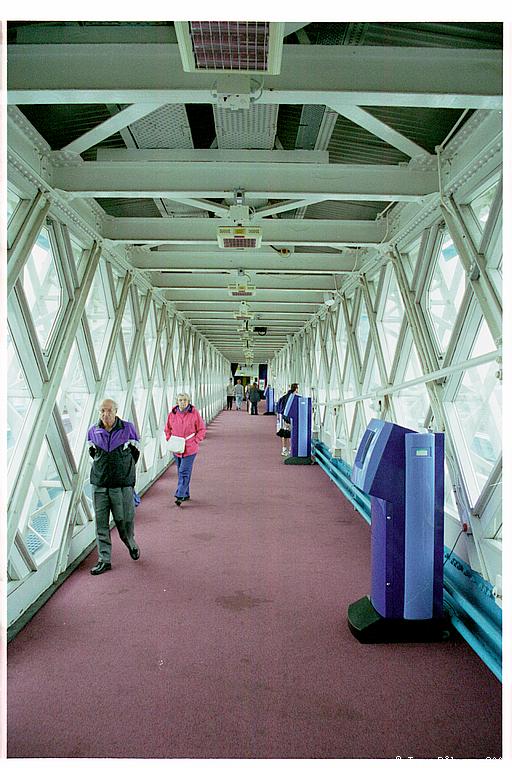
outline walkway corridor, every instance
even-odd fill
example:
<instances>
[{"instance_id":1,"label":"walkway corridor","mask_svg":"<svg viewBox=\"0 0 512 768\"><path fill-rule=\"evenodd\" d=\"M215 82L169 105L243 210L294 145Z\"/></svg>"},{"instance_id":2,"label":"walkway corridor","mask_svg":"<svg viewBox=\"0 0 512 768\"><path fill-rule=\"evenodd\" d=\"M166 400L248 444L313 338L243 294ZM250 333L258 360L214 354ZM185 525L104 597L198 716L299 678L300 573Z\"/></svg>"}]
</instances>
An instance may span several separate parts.
<instances>
[{"instance_id":1,"label":"walkway corridor","mask_svg":"<svg viewBox=\"0 0 512 768\"><path fill-rule=\"evenodd\" d=\"M215 758L393 758L397 756L474 758L501 755L500 683L461 639L438 644L360 645L349 632L346 618L348 604L369 592L370 529L318 466L284 466L273 417L251 417L244 411L224 411L211 422L194 467L190 503L178 508L171 502L176 485L174 465L144 496L137 512L136 535L142 558L134 563L113 531L113 570L96 578L88 574L97 557L91 554L8 647L8 757Z\"/></svg>"}]
</instances>

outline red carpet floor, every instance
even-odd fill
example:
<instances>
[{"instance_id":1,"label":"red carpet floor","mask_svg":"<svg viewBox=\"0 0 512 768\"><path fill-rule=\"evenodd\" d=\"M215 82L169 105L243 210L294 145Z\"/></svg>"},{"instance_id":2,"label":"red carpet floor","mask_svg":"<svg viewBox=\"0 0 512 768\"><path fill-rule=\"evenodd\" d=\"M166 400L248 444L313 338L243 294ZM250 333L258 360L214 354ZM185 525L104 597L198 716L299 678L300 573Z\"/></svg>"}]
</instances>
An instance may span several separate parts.
<instances>
[{"instance_id":1,"label":"red carpet floor","mask_svg":"<svg viewBox=\"0 0 512 768\"><path fill-rule=\"evenodd\" d=\"M171 501L176 485L174 465L144 496L137 512L136 535L142 558L134 563L113 530L113 571L95 578L89 574L95 553L81 565L8 647L8 757L217 758L420 758L480 758L501 756L501 685L474 652L459 638L436 644L361 645L349 633L346 607L369 591L369 528L318 466L284 466L280 457L280 441L274 435L275 418L224 411L211 423L194 467L190 503L178 509Z\"/></svg>"}]
</instances>

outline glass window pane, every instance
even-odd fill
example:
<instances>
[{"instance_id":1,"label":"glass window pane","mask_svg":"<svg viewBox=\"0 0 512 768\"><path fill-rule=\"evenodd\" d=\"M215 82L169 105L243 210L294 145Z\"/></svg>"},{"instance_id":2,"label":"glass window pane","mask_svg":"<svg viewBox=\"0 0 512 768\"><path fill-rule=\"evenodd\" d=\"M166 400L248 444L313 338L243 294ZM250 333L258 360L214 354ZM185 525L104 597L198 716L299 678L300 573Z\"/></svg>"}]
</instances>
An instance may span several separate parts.
<instances>
[{"instance_id":1,"label":"glass window pane","mask_svg":"<svg viewBox=\"0 0 512 768\"><path fill-rule=\"evenodd\" d=\"M340 309L338 317L338 322L336 332L336 345L340 368L341 371L343 371L347 346L348 344L346 328L342 311Z\"/></svg>"},{"instance_id":2,"label":"glass window pane","mask_svg":"<svg viewBox=\"0 0 512 768\"><path fill-rule=\"evenodd\" d=\"M156 379L152 388L152 395L154 407L157 421L160 417L162 403L163 391L164 393L163 386Z\"/></svg>"},{"instance_id":3,"label":"glass window pane","mask_svg":"<svg viewBox=\"0 0 512 768\"><path fill-rule=\"evenodd\" d=\"M121 327L127 361L129 361L135 336L135 327L131 305L130 297L128 297L125 308L122 320Z\"/></svg>"},{"instance_id":4,"label":"glass window pane","mask_svg":"<svg viewBox=\"0 0 512 768\"><path fill-rule=\"evenodd\" d=\"M106 352L108 347L109 335L108 331L111 324L111 320L102 271L98 269L95 274L89 295L87 301L85 311L90 331L97 362L100 372L103 365Z\"/></svg>"},{"instance_id":5,"label":"glass window pane","mask_svg":"<svg viewBox=\"0 0 512 768\"><path fill-rule=\"evenodd\" d=\"M369 334L369 320L365 302L361 299L361 306L359 316L359 318L356 329L356 333L361 363L364 361L365 352Z\"/></svg>"},{"instance_id":6,"label":"glass window pane","mask_svg":"<svg viewBox=\"0 0 512 768\"><path fill-rule=\"evenodd\" d=\"M146 401L147 391L144 387L144 380L142 375L141 364L139 363L137 370L133 393L133 401L139 425L142 425L142 421L144 416L144 410Z\"/></svg>"},{"instance_id":7,"label":"glass window pane","mask_svg":"<svg viewBox=\"0 0 512 768\"><path fill-rule=\"evenodd\" d=\"M469 489L474 504L501 453L502 427L501 423L502 405L502 383L496 376L496 363L489 363L470 369L464 374L454 402L455 411L465 439L476 480L476 490ZM482 320L482 326L475 343L472 356L477 356L494 349L486 323Z\"/></svg>"},{"instance_id":8,"label":"glass window pane","mask_svg":"<svg viewBox=\"0 0 512 768\"><path fill-rule=\"evenodd\" d=\"M345 376L344 385L344 399L348 399L356 396L357 394L353 369L351 363L349 363L347 372ZM356 405L355 401L346 404L345 407L347 422L349 430L351 429L353 419Z\"/></svg>"},{"instance_id":9,"label":"glass window pane","mask_svg":"<svg viewBox=\"0 0 512 768\"><path fill-rule=\"evenodd\" d=\"M8 189L7 202L7 224L9 224L21 201L20 197L12 191L13 190Z\"/></svg>"},{"instance_id":10,"label":"glass window pane","mask_svg":"<svg viewBox=\"0 0 512 768\"><path fill-rule=\"evenodd\" d=\"M495 351L496 348L493 339L486 321L483 318L480 323L480 327L471 351L470 356L471 358L476 357Z\"/></svg>"},{"instance_id":11,"label":"glass window pane","mask_svg":"<svg viewBox=\"0 0 512 768\"><path fill-rule=\"evenodd\" d=\"M369 356L364 392L373 392L381 387L382 383L378 366L375 357L375 351L372 349ZM373 406L377 405L371 399L367 398L363 402L364 413L366 418L366 422L375 417L376 414Z\"/></svg>"},{"instance_id":12,"label":"glass window pane","mask_svg":"<svg viewBox=\"0 0 512 768\"><path fill-rule=\"evenodd\" d=\"M155 454L156 444L156 438L152 436L150 427L149 420L144 430L143 439L143 452L146 465L151 473L152 469L153 471Z\"/></svg>"},{"instance_id":13,"label":"glass window pane","mask_svg":"<svg viewBox=\"0 0 512 768\"><path fill-rule=\"evenodd\" d=\"M162 365L166 364L165 363L168 344L168 322L166 321L163 328L161 333L159 346L160 350L160 354ZM166 311L164 308L162 311Z\"/></svg>"},{"instance_id":14,"label":"glass window pane","mask_svg":"<svg viewBox=\"0 0 512 768\"><path fill-rule=\"evenodd\" d=\"M381 320L379 324L382 330L382 342L383 352L388 365L388 372L392 365L396 349L404 312L402 301L397 283L394 275L392 272L390 279Z\"/></svg>"},{"instance_id":15,"label":"glass window pane","mask_svg":"<svg viewBox=\"0 0 512 768\"><path fill-rule=\"evenodd\" d=\"M119 367L116 354L114 355L106 382L105 389L101 396L104 398L112 398L118 405L118 413L121 414L125 404L127 391L126 384L123 378L120 376Z\"/></svg>"},{"instance_id":16,"label":"glass window pane","mask_svg":"<svg viewBox=\"0 0 512 768\"><path fill-rule=\"evenodd\" d=\"M179 326L177 326L174 333L173 342L173 349L172 358L174 370L178 373L178 368L180 348L180 339L181 335Z\"/></svg>"},{"instance_id":17,"label":"glass window pane","mask_svg":"<svg viewBox=\"0 0 512 768\"><path fill-rule=\"evenodd\" d=\"M90 394L76 340L73 345L59 389L57 399L57 405L69 443L76 461L78 463L85 444L87 429L89 425L86 420Z\"/></svg>"},{"instance_id":18,"label":"glass window pane","mask_svg":"<svg viewBox=\"0 0 512 768\"><path fill-rule=\"evenodd\" d=\"M48 229L43 227L33 247L22 274L22 283L41 348L45 350L62 302L62 291L56 266Z\"/></svg>"},{"instance_id":19,"label":"glass window pane","mask_svg":"<svg viewBox=\"0 0 512 768\"><path fill-rule=\"evenodd\" d=\"M498 182L496 182L471 202L471 207L473 210L478 223L483 231L488 218L493 201L497 190Z\"/></svg>"},{"instance_id":20,"label":"glass window pane","mask_svg":"<svg viewBox=\"0 0 512 768\"><path fill-rule=\"evenodd\" d=\"M459 518L453 486L446 462L445 461L444 482L445 491L444 495L445 513L455 518Z\"/></svg>"},{"instance_id":21,"label":"glass window pane","mask_svg":"<svg viewBox=\"0 0 512 768\"><path fill-rule=\"evenodd\" d=\"M138 301L139 311L139 317L142 318L143 314L145 301L146 299L146 295L137 290Z\"/></svg>"},{"instance_id":22,"label":"glass window pane","mask_svg":"<svg viewBox=\"0 0 512 768\"><path fill-rule=\"evenodd\" d=\"M354 447L355 445L356 451L360 443L366 428L366 422L363 424L358 412L356 418L354 428L352 436L352 443Z\"/></svg>"},{"instance_id":23,"label":"glass window pane","mask_svg":"<svg viewBox=\"0 0 512 768\"><path fill-rule=\"evenodd\" d=\"M70 241L72 254L77 271L78 271L82 258L84 254L84 249L82 245L70 234Z\"/></svg>"},{"instance_id":24,"label":"glass window pane","mask_svg":"<svg viewBox=\"0 0 512 768\"><path fill-rule=\"evenodd\" d=\"M320 339L319 326L317 326L315 332L315 345L314 349L315 359L315 371L317 374L320 369L321 361L321 352Z\"/></svg>"},{"instance_id":25,"label":"glass window pane","mask_svg":"<svg viewBox=\"0 0 512 768\"><path fill-rule=\"evenodd\" d=\"M42 556L50 550L55 529L64 495L64 489L60 480L47 440L45 439L40 451L25 504L22 519L21 533L29 551L36 560L40 560Z\"/></svg>"},{"instance_id":26,"label":"glass window pane","mask_svg":"<svg viewBox=\"0 0 512 768\"><path fill-rule=\"evenodd\" d=\"M418 431L423 428L429 405L429 399L425 384L419 384L402 389L396 392L392 395L398 422L401 426ZM405 381L410 381L423 375L415 348L412 347L405 375Z\"/></svg>"},{"instance_id":27,"label":"glass window pane","mask_svg":"<svg viewBox=\"0 0 512 768\"><path fill-rule=\"evenodd\" d=\"M22 432L28 411L33 399L24 374L18 359L9 331L7 331L7 443L7 461L9 466L16 445Z\"/></svg>"},{"instance_id":28,"label":"glass window pane","mask_svg":"<svg viewBox=\"0 0 512 768\"><path fill-rule=\"evenodd\" d=\"M116 298L117 306L120 300L125 279L125 275L120 275L114 274L114 283ZM129 302L129 297L128 300Z\"/></svg>"},{"instance_id":29,"label":"glass window pane","mask_svg":"<svg viewBox=\"0 0 512 768\"><path fill-rule=\"evenodd\" d=\"M454 244L449 233L445 231L441 244L432 278L428 289L427 300L427 308L441 352L446 351L463 297L465 288L465 273Z\"/></svg>"},{"instance_id":30,"label":"glass window pane","mask_svg":"<svg viewBox=\"0 0 512 768\"><path fill-rule=\"evenodd\" d=\"M412 282L419 254L421 243L421 238L419 238L410 248L402 254L402 260L407 276L410 285L412 286Z\"/></svg>"},{"instance_id":31,"label":"glass window pane","mask_svg":"<svg viewBox=\"0 0 512 768\"><path fill-rule=\"evenodd\" d=\"M157 332L156 328L155 307L154 303L151 304L144 335L144 337L147 355L148 367L149 372L151 373L153 360L156 344L156 340Z\"/></svg>"}]
</instances>

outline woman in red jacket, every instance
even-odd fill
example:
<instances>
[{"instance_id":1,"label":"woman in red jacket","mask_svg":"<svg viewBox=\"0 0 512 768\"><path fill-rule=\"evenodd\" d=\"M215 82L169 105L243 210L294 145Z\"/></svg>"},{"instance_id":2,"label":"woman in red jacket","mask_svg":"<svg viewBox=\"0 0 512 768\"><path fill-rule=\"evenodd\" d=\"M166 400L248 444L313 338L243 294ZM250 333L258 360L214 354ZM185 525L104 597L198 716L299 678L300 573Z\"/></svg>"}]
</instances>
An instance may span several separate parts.
<instances>
[{"instance_id":1,"label":"woman in red jacket","mask_svg":"<svg viewBox=\"0 0 512 768\"><path fill-rule=\"evenodd\" d=\"M178 468L178 484L175 494L175 505L180 506L182 502L190 500L190 482L193 465L198 449L200 441L204 439L206 428L203 420L199 412L190 402L190 395L186 393L179 393L177 399L177 404L169 413L165 427L166 440L170 439L171 434L186 438L184 453L174 453L175 460Z\"/></svg>"}]
</instances>

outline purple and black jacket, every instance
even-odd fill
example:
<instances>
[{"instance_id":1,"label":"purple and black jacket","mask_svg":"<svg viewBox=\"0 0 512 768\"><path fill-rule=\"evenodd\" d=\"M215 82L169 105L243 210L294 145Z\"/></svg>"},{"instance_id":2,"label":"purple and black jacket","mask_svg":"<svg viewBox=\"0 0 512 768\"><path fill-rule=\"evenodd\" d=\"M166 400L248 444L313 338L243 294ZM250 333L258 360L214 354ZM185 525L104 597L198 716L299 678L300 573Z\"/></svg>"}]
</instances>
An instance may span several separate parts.
<instances>
[{"instance_id":1,"label":"purple and black jacket","mask_svg":"<svg viewBox=\"0 0 512 768\"><path fill-rule=\"evenodd\" d=\"M139 456L139 437L133 424L117 417L111 432L105 429L101 420L90 428L88 432L88 439L89 453L94 460L90 475L90 483L96 486L109 488L126 487L133 487L135 483L135 466Z\"/></svg>"}]
</instances>

